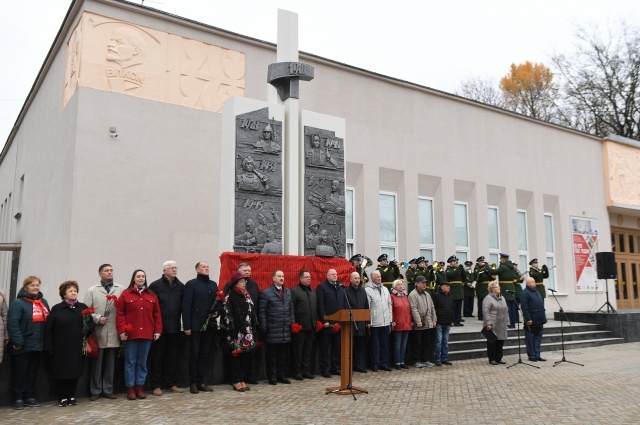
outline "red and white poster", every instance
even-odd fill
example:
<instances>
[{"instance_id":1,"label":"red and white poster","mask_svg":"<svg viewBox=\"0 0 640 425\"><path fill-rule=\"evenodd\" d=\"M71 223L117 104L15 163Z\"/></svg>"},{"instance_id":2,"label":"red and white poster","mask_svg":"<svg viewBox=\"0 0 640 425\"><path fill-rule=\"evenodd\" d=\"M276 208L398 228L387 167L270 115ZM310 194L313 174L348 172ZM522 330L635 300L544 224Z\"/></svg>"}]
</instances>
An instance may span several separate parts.
<instances>
[{"instance_id":1,"label":"red and white poster","mask_svg":"<svg viewBox=\"0 0 640 425\"><path fill-rule=\"evenodd\" d=\"M599 291L598 284L595 255L597 251L598 241L598 221L593 219L571 217L571 223L574 255L574 262L576 277L576 292L594 292Z\"/></svg>"}]
</instances>

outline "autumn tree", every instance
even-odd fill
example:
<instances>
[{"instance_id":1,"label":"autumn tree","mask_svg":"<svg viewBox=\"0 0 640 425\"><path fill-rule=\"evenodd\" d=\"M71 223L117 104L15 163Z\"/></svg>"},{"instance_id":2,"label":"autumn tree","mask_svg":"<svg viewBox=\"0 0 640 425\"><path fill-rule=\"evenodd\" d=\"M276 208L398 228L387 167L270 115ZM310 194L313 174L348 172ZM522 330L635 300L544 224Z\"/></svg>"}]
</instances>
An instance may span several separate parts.
<instances>
[{"instance_id":1,"label":"autumn tree","mask_svg":"<svg viewBox=\"0 0 640 425\"><path fill-rule=\"evenodd\" d=\"M579 27L576 34L577 41L575 52L569 55L559 54L551 58L557 74L561 77L562 99L561 123L573 128L600 136L614 134L640 141L640 28L623 22L609 30L606 37L601 36L597 27Z\"/></svg>"},{"instance_id":2,"label":"autumn tree","mask_svg":"<svg viewBox=\"0 0 640 425\"><path fill-rule=\"evenodd\" d=\"M509 73L500 80L499 84L504 100L504 107L515 112L545 121L553 121L557 114L556 100L558 91L553 74L549 68L542 64L527 62L517 65L512 63Z\"/></svg>"}]
</instances>

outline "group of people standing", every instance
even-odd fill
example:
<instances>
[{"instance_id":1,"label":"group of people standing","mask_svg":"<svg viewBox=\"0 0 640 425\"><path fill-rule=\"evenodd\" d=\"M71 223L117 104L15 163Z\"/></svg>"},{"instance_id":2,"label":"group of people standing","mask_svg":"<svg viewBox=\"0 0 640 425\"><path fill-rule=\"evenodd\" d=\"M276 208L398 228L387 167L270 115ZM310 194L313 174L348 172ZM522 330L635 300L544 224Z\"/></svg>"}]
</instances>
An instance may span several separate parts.
<instances>
[{"instance_id":1,"label":"group of people standing","mask_svg":"<svg viewBox=\"0 0 640 425\"><path fill-rule=\"evenodd\" d=\"M406 291L403 278L397 277L388 289L383 283L383 269L372 272L370 282L361 269L351 273L347 285L341 284L336 269L329 269L323 282L313 290L310 271L302 269L298 275L299 283L288 290L283 270L274 270L271 285L262 291L252 277L249 263L239 263L236 272L222 289L209 276L209 265L202 260L195 265L196 277L184 284L177 277L177 264L173 261L165 261L161 278L148 285L144 270L135 270L127 288L114 282L112 265L103 263L99 268L100 283L87 289L83 302L78 301L79 285L74 281L65 281L59 287L61 302L50 308L40 291L41 280L34 275L26 278L16 300L8 307L0 293L0 324L6 324L14 378L14 409L39 406L35 393L35 383L42 352L48 353L59 406L75 406L77 383L82 374L88 339L96 338L98 349L90 370L90 400L118 398L113 392L114 366L119 350L124 357L124 376L128 400L146 399L144 387L148 372L147 363L151 364L150 382L154 395L161 396L164 391L183 393L177 384L177 365L180 361L184 335L188 340L189 392L213 391L205 382L214 342L221 343L232 389L241 392L250 391L248 384L256 384L262 358L260 350L265 347L268 384L291 383L286 374L290 349L293 356L293 376L296 380L313 379L312 364L314 345L318 346L318 360L321 376L340 375L340 323L325 318L343 309L369 309L370 320L353 323L353 371L367 373L366 362L372 372L407 369L405 362L408 348L416 368L451 365L448 359L448 339L450 327L461 323L458 285L468 281L468 268L457 267L457 257L451 256L444 279L434 288L429 288L427 278L419 273L414 275L411 291ZM473 276L476 283L487 288L478 313L485 328L496 333L495 341L488 342L487 351L491 364L502 364L502 349L510 318L507 297L502 296L501 285L514 268L506 255L499 268L492 269L484 264L484 257L480 257ZM525 322L525 334L529 360L540 361L540 344L545 317L543 300L534 277L529 277L520 298ZM367 336L369 341L369 360L365 359ZM394 274L395 266L386 266Z\"/></svg>"}]
</instances>

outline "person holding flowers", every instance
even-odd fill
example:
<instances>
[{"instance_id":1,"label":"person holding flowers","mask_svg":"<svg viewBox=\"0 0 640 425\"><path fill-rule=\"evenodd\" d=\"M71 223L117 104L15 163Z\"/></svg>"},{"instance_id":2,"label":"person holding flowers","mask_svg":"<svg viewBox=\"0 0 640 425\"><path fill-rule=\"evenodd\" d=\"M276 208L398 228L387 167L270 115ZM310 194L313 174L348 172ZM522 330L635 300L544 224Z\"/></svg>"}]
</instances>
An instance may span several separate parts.
<instances>
[{"instance_id":1,"label":"person holding flowers","mask_svg":"<svg viewBox=\"0 0 640 425\"><path fill-rule=\"evenodd\" d=\"M144 384L147 374L147 358L152 342L158 339L162 332L162 320L158 298L147 286L146 274L142 269L137 269L133 273L130 283L127 289L123 291L118 300L117 307L116 325L119 336L124 345L124 374L128 400L145 399Z\"/></svg>"},{"instance_id":2,"label":"person holding flowers","mask_svg":"<svg viewBox=\"0 0 640 425\"><path fill-rule=\"evenodd\" d=\"M200 260L195 267L197 274L196 278L186 282L183 294L182 314L184 333L188 336L190 349L189 358L189 370L190 390L191 394L197 394L201 391L209 392L214 390L205 384L205 372L209 366L209 356L216 336L217 318L222 310L222 303L215 303L219 287L217 283L209 278L210 269L208 263Z\"/></svg>"},{"instance_id":3,"label":"person holding flowers","mask_svg":"<svg viewBox=\"0 0 640 425\"><path fill-rule=\"evenodd\" d=\"M221 327L225 328L227 334L226 338L231 355L229 365L231 382L234 390L242 392L250 390L244 381L245 373L251 358L247 354L253 351L256 347L255 331L257 323L257 307L254 303L250 294L246 288L246 279L241 272L237 272L230 278L231 286L224 300L224 313Z\"/></svg>"},{"instance_id":4,"label":"person holding flowers","mask_svg":"<svg viewBox=\"0 0 640 425\"><path fill-rule=\"evenodd\" d=\"M284 376L287 362L287 355L292 332L299 332L301 326L295 322L294 309L290 290L284 287L284 271L277 270L272 273L272 285L261 292L259 303L259 321L266 343L266 372L269 384L274 385L278 383L290 384L292 382Z\"/></svg>"},{"instance_id":5,"label":"person holding flowers","mask_svg":"<svg viewBox=\"0 0 640 425\"><path fill-rule=\"evenodd\" d=\"M86 321L92 324L86 327L84 317L90 310L85 304L78 301L79 284L75 281L69 280L62 283L59 287L59 292L62 302L53 306L46 324L44 350L50 354L51 360L51 374L55 381L55 389L60 407L77 405L76 396L77 383L83 372L83 338L90 333L93 328L93 321Z\"/></svg>"},{"instance_id":6,"label":"person holding flowers","mask_svg":"<svg viewBox=\"0 0 640 425\"><path fill-rule=\"evenodd\" d=\"M120 344L116 328L115 311L117 299L125 288L113 281L113 267L109 264L103 264L99 267L100 283L89 288L84 299L84 304L95 309L92 317L96 327L95 332L98 340L99 350L99 356L91 363L90 388L90 401L96 401L102 394L105 398L112 399L117 398L113 391L114 364Z\"/></svg>"}]
</instances>

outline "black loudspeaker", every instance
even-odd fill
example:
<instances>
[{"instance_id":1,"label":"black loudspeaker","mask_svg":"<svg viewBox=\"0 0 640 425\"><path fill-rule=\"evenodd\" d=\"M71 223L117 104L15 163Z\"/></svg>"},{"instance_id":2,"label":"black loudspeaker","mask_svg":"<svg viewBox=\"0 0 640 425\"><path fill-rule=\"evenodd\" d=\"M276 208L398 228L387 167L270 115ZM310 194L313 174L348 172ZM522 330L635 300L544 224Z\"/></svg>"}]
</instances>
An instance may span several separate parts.
<instances>
[{"instance_id":1,"label":"black loudspeaker","mask_svg":"<svg viewBox=\"0 0 640 425\"><path fill-rule=\"evenodd\" d=\"M617 268L615 260L615 256L614 252L600 252L596 254L597 279L617 279Z\"/></svg>"}]
</instances>

